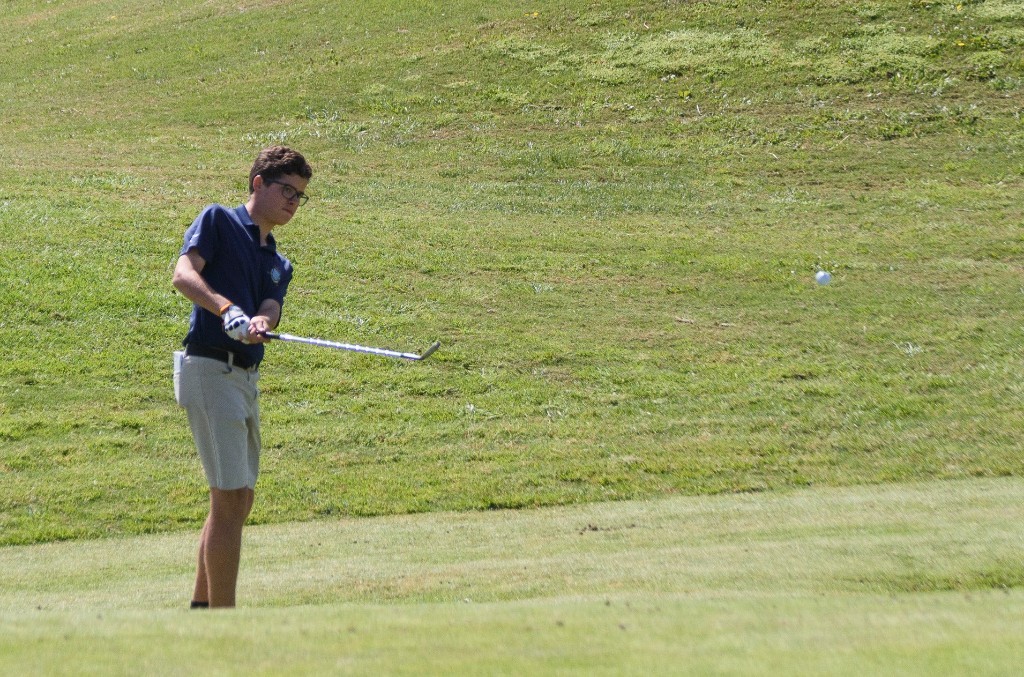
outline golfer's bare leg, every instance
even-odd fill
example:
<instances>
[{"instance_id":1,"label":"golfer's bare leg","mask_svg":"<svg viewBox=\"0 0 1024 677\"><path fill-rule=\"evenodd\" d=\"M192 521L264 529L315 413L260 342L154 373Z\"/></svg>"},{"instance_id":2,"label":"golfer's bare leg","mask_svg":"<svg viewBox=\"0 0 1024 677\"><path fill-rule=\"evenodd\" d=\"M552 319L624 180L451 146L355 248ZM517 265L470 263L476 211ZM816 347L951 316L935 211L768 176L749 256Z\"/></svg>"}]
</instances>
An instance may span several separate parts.
<instances>
[{"instance_id":1,"label":"golfer's bare leg","mask_svg":"<svg viewBox=\"0 0 1024 677\"><path fill-rule=\"evenodd\" d=\"M210 512L203 533L201 548L209 593L208 600L211 608L235 606L235 596L241 549L242 529L253 503L254 493L252 489L223 490L211 488L210 501Z\"/></svg>"},{"instance_id":2,"label":"golfer's bare leg","mask_svg":"<svg viewBox=\"0 0 1024 677\"><path fill-rule=\"evenodd\" d=\"M205 548L206 536L210 520L208 516L200 535L199 549L196 573L196 578L192 601L194 602L209 603L209 586L206 573L205 556Z\"/></svg>"}]
</instances>

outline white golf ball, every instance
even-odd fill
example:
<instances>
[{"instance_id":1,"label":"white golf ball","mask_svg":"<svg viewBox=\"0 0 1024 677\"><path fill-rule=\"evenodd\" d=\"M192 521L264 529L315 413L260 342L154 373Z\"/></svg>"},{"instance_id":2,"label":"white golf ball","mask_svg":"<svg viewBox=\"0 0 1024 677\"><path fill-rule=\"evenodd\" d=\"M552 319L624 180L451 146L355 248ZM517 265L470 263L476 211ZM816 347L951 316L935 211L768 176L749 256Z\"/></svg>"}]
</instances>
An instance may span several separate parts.
<instances>
[{"instance_id":1,"label":"white golf ball","mask_svg":"<svg viewBox=\"0 0 1024 677\"><path fill-rule=\"evenodd\" d=\"M820 271L815 275L815 279L819 285L826 285L832 280L832 275L827 271Z\"/></svg>"}]
</instances>

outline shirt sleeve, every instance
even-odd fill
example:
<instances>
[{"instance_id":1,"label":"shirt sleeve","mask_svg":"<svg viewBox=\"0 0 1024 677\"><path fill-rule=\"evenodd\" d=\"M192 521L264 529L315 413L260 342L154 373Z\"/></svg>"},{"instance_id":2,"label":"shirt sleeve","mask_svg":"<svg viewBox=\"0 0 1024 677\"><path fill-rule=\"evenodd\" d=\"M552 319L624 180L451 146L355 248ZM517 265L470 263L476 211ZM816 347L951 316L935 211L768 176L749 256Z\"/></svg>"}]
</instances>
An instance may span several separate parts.
<instances>
[{"instance_id":1,"label":"shirt sleeve","mask_svg":"<svg viewBox=\"0 0 1024 677\"><path fill-rule=\"evenodd\" d=\"M222 220L219 213L223 209L216 205L210 205L202 211L185 233L183 246L179 255L184 255L194 248L208 265L216 258L217 246L219 240L218 225Z\"/></svg>"},{"instance_id":2,"label":"shirt sleeve","mask_svg":"<svg viewBox=\"0 0 1024 677\"><path fill-rule=\"evenodd\" d=\"M283 308L285 296L293 275L293 269L291 263L283 257L279 257L272 268L264 275L264 282L262 295L263 299L273 299Z\"/></svg>"}]
</instances>

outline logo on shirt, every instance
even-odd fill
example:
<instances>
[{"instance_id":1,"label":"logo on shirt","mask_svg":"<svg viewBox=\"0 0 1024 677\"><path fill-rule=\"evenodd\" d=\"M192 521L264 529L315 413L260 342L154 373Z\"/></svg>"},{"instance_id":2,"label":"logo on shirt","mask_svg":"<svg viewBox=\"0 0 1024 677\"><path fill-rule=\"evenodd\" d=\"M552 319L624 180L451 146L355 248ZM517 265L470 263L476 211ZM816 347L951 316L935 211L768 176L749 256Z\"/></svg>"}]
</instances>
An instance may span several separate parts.
<instances>
[{"instance_id":1,"label":"logo on shirt","mask_svg":"<svg viewBox=\"0 0 1024 677\"><path fill-rule=\"evenodd\" d=\"M276 268L273 268L270 273L271 280L275 285L280 283L282 275L280 269Z\"/></svg>"}]
</instances>

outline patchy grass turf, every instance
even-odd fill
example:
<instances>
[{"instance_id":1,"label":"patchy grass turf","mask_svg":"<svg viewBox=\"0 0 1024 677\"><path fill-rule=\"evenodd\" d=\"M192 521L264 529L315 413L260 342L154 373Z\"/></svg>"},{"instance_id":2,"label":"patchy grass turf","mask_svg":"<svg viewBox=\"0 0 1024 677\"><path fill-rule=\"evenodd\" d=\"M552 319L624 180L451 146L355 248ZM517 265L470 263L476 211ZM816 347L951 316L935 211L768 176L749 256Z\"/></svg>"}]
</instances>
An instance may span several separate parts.
<instances>
[{"instance_id":1,"label":"patchy grass turf","mask_svg":"<svg viewBox=\"0 0 1024 677\"><path fill-rule=\"evenodd\" d=\"M207 201L242 202L248 165L259 146L283 141L301 148L315 164L314 201L279 235L297 269L283 330L415 350L438 338L445 344L429 364L410 365L290 346L273 346L264 374L265 463L255 521L544 505L654 496L1020 474L1021 333L1022 35L1014 3L663 3L541 4L530 10L463 1L442 10L408 2L325 7L322 3L18 3L6 5L7 39L0 49L0 89L7 104L0 185L0 234L6 246L0 277L0 542L19 543L192 528L202 516L204 491L182 414L170 399L170 353L184 332L188 307L168 283L181 232ZM835 273L829 288L812 283L818 267Z\"/></svg>"},{"instance_id":2,"label":"patchy grass turf","mask_svg":"<svg viewBox=\"0 0 1024 677\"><path fill-rule=\"evenodd\" d=\"M479 3L160 2L5 2L0 87L5 106L0 169L0 544L0 666L7 673L120 673L193 671L409 673L494 672L861 674L1009 673L1020 664L1021 348L1024 18L1017 2L544 2L527 7ZM252 156L271 142L298 146L314 163L313 201L278 235L296 270L283 331L413 350L440 338L443 349L423 365L275 344L263 373L264 469L239 592L247 607L232 615L181 612L206 494L183 417L170 396L170 353L184 333L188 308L168 282L182 232L206 202L242 203ZM816 269L832 271L831 286L813 284Z\"/></svg>"}]
</instances>

